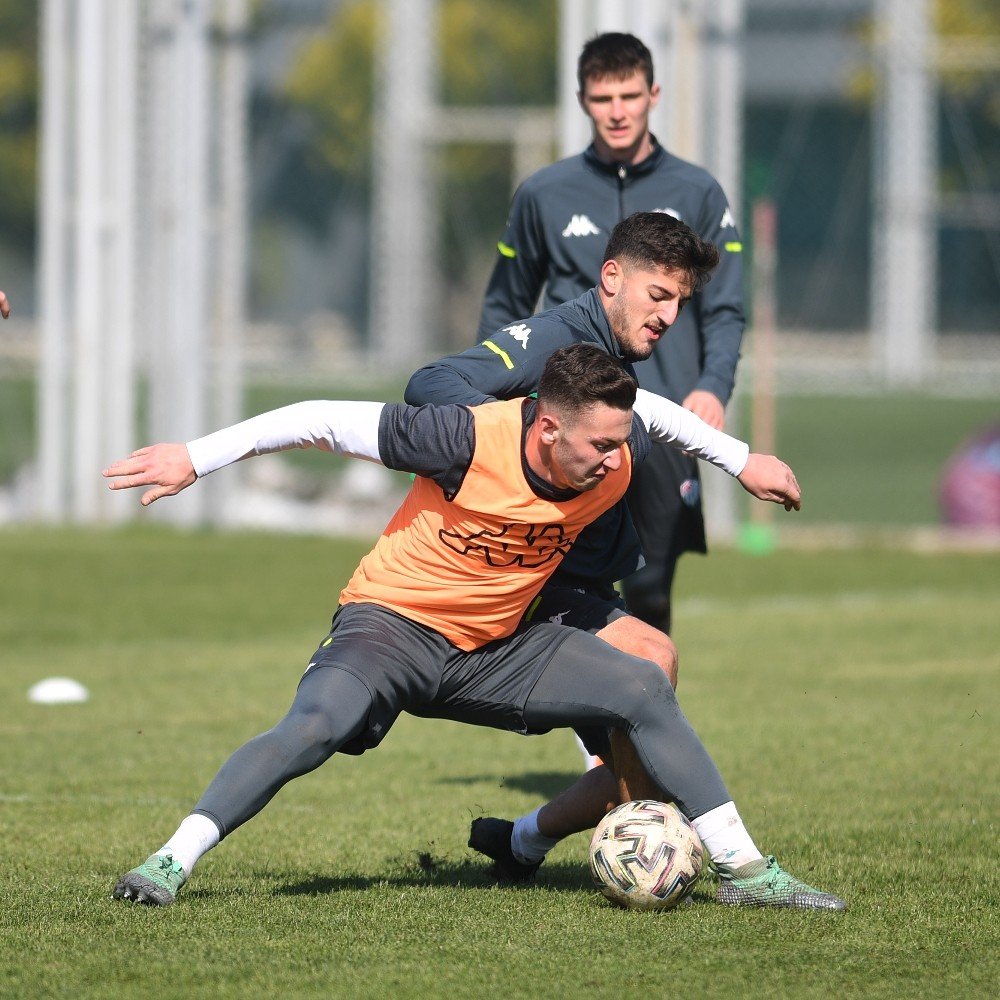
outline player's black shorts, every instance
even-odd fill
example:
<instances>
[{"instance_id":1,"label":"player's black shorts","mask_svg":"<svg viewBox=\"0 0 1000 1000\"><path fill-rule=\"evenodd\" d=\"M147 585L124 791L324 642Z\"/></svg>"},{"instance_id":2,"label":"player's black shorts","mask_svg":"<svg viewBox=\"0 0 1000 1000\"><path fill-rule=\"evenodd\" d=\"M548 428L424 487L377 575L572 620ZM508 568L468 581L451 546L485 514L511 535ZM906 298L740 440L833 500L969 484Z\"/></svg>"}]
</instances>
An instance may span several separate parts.
<instances>
[{"instance_id":1,"label":"player's black shorts","mask_svg":"<svg viewBox=\"0 0 1000 1000\"><path fill-rule=\"evenodd\" d=\"M618 618L627 616L623 599L611 585L604 587L573 587L553 583L545 586L529 607L523 618L523 623L549 622L592 633L596 633Z\"/></svg>"},{"instance_id":2,"label":"player's black shorts","mask_svg":"<svg viewBox=\"0 0 1000 1000\"><path fill-rule=\"evenodd\" d=\"M378 745L401 712L529 733L522 714L529 694L552 657L573 630L549 623L523 624L511 635L467 653L457 648L436 631L416 623L376 604L360 603L341 606L333 618L330 632L312 656L307 672L331 667L349 672L367 687L373 700L365 729L342 747L340 752L358 754Z\"/></svg>"},{"instance_id":3,"label":"player's black shorts","mask_svg":"<svg viewBox=\"0 0 1000 1000\"><path fill-rule=\"evenodd\" d=\"M647 565L657 567L674 562L686 551L706 553L707 547L701 500L701 483L696 459L663 444L655 444L646 460L634 471L631 485L627 494L627 500L632 518L638 533Z\"/></svg>"}]
</instances>

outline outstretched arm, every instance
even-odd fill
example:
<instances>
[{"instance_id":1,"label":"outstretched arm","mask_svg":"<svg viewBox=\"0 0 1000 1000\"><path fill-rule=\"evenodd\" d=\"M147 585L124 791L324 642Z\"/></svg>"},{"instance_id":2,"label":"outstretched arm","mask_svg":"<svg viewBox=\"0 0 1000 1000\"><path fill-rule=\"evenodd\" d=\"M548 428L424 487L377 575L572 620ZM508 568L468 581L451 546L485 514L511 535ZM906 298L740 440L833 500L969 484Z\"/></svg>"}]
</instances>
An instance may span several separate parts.
<instances>
[{"instance_id":1,"label":"outstretched arm","mask_svg":"<svg viewBox=\"0 0 1000 1000\"><path fill-rule=\"evenodd\" d=\"M801 509L801 492L791 469L778 458L750 452L747 444L712 427L689 410L661 396L638 389L634 410L644 422L652 439L666 442L713 464L735 477L747 491L756 498L782 504L786 510Z\"/></svg>"},{"instance_id":2,"label":"outstretched arm","mask_svg":"<svg viewBox=\"0 0 1000 1000\"><path fill-rule=\"evenodd\" d=\"M146 506L163 496L175 495L194 483L197 479L187 446L179 443L164 443L142 448L134 452L127 458L116 462L102 472L103 476L112 480L108 489L117 490L146 486L153 486L140 498L141 505Z\"/></svg>"},{"instance_id":3,"label":"outstretched arm","mask_svg":"<svg viewBox=\"0 0 1000 1000\"><path fill-rule=\"evenodd\" d=\"M801 510L801 491L794 474L789 466L775 456L751 453L743 471L736 477L746 491L758 499L782 504L786 510Z\"/></svg>"},{"instance_id":4,"label":"outstretched arm","mask_svg":"<svg viewBox=\"0 0 1000 1000\"><path fill-rule=\"evenodd\" d=\"M145 507L162 496L174 495L191 485L201 476L248 457L297 448L315 447L328 452L353 456L381 463L378 441L380 417L385 404L370 402L309 401L270 411L186 444L159 444L140 449L127 458L115 463L103 471L112 490L151 486L140 500Z\"/></svg>"}]
</instances>

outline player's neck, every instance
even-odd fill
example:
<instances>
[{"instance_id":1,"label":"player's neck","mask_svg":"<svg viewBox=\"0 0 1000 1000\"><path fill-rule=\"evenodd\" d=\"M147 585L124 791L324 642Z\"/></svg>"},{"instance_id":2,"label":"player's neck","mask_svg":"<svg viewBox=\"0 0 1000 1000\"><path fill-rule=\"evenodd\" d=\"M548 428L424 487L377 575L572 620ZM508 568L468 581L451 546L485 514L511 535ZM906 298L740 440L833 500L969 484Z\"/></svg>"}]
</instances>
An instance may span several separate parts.
<instances>
[{"instance_id":1,"label":"player's neck","mask_svg":"<svg viewBox=\"0 0 1000 1000\"><path fill-rule=\"evenodd\" d=\"M537 426L533 424L529 429L525 437L524 446L525 459L530 470L541 480L557 490L565 489L569 487L558 473L552 460L552 449L542 442Z\"/></svg>"},{"instance_id":2,"label":"player's neck","mask_svg":"<svg viewBox=\"0 0 1000 1000\"><path fill-rule=\"evenodd\" d=\"M647 130L634 145L625 149L612 149L598 137L594 137L594 150L598 158L603 162L609 164L624 164L633 166L641 162L650 156L654 148L651 133Z\"/></svg>"}]
</instances>

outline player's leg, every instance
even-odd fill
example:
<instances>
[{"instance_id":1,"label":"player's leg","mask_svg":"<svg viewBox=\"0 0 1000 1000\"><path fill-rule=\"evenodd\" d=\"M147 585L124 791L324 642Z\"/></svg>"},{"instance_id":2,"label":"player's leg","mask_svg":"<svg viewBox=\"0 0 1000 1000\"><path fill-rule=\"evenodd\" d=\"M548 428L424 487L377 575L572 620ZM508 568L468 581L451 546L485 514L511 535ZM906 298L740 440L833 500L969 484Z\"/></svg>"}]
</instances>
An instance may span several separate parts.
<instances>
[{"instance_id":1,"label":"player's leg","mask_svg":"<svg viewBox=\"0 0 1000 1000\"><path fill-rule=\"evenodd\" d=\"M620 734L614 734L607 764L600 763L543 806L513 821L514 836L539 844L551 844L572 833L591 828L616 804L638 798L658 798L656 787L647 776L630 742ZM672 683L676 685L678 658L676 647L669 637L622 611L620 600L612 589L604 594L551 586L543 589L527 617L532 621L549 621L591 632L620 651L656 663ZM494 817L483 817L473 821L469 842L470 846L492 858L497 866L497 873L506 881L522 881L527 874L517 862L510 863L508 843L512 834L512 822Z\"/></svg>"},{"instance_id":2,"label":"player's leg","mask_svg":"<svg viewBox=\"0 0 1000 1000\"><path fill-rule=\"evenodd\" d=\"M313 656L287 714L275 727L244 744L223 765L191 813L159 852L118 880L114 896L163 906L171 903L199 859L217 843L259 812L287 782L316 768L338 751L357 754L377 745L409 700L425 698L437 687L437 654L427 630L422 630L403 619L368 605L349 605L337 614L331 632Z\"/></svg>"},{"instance_id":3,"label":"player's leg","mask_svg":"<svg viewBox=\"0 0 1000 1000\"><path fill-rule=\"evenodd\" d=\"M191 874L196 863L223 838L258 813L287 782L320 766L342 745L359 734L364 727L373 702L367 686L354 675L336 667L313 668L302 680L289 712L275 727L244 744L225 762L193 810L163 847L141 865L125 874L115 886L114 897L167 906Z\"/></svg>"},{"instance_id":4,"label":"player's leg","mask_svg":"<svg viewBox=\"0 0 1000 1000\"><path fill-rule=\"evenodd\" d=\"M722 879L718 901L733 905L768 905L815 909L844 909L844 903L836 897L814 889L785 872L773 858L764 858L749 834L712 759L681 711L672 687L656 665L634 658L630 666L615 663L601 644L582 632L575 632L558 647L533 688L523 711L527 727L541 730L563 726L582 728L608 726L627 733L642 765L660 793L655 798L673 802L691 820ZM522 845L512 842L513 853L536 868L544 856L525 852Z\"/></svg>"}]
</instances>

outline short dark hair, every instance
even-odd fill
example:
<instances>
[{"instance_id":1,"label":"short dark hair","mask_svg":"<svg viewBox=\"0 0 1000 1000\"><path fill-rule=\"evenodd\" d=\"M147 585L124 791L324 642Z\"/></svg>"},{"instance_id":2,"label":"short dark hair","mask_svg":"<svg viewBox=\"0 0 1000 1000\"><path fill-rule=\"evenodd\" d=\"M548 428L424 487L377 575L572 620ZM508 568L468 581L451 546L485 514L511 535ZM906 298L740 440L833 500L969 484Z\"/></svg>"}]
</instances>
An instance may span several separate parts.
<instances>
[{"instance_id":1,"label":"short dark hair","mask_svg":"<svg viewBox=\"0 0 1000 1000\"><path fill-rule=\"evenodd\" d=\"M548 359L538 384L538 396L540 401L566 414L579 413L598 403L602 403L614 409L627 410L634 406L637 382L618 360L596 345L589 343L579 343L557 349Z\"/></svg>"},{"instance_id":2,"label":"short dark hair","mask_svg":"<svg viewBox=\"0 0 1000 1000\"><path fill-rule=\"evenodd\" d=\"M685 272L690 279L693 292L703 286L719 262L719 252L712 242L703 239L683 222L664 212L637 212L619 222L613 230L605 250L604 261L615 260L627 265Z\"/></svg>"},{"instance_id":3,"label":"short dark hair","mask_svg":"<svg viewBox=\"0 0 1000 1000\"><path fill-rule=\"evenodd\" d=\"M579 90L583 92L587 79L625 79L637 71L643 72L649 86L653 85L653 62L651 52L639 38L627 33L611 32L597 35L585 43L578 60L577 71Z\"/></svg>"}]
</instances>

